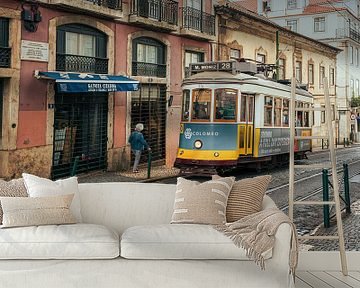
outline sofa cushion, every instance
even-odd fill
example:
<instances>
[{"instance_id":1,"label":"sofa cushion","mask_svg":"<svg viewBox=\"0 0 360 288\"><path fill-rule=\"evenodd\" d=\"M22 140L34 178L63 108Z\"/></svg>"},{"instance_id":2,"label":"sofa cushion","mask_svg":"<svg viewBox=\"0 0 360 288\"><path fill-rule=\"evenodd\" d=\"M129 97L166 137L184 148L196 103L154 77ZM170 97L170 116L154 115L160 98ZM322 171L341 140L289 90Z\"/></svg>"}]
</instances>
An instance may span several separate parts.
<instances>
[{"instance_id":1,"label":"sofa cushion","mask_svg":"<svg viewBox=\"0 0 360 288\"><path fill-rule=\"evenodd\" d=\"M189 180L179 177L177 181L177 184L175 196L174 211L171 223L177 224L178 223L217 224L224 224L226 221L226 207L230 191L234 182L234 177L221 178L217 180L212 180L201 183Z\"/></svg>"},{"instance_id":2,"label":"sofa cushion","mask_svg":"<svg viewBox=\"0 0 360 288\"><path fill-rule=\"evenodd\" d=\"M74 197L70 207L70 209L74 216L77 223L82 222L80 207L80 199L79 194L77 177L72 177L60 180L53 181L49 179L39 177L31 174L23 173L22 175L24 179L25 184L29 197L42 197L63 195L70 194L74 194Z\"/></svg>"},{"instance_id":3,"label":"sofa cushion","mask_svg":"<svg viewBox=\"0 0 360 288\"><path fill-rule=\"evenodd\" d=\"M233 244L232 240L216 230L210 225L190 224L179 224L175 225L167 224L162 225L146 226L136 226L128 228L123 234L121 238L121 256L130 259L225 259L248 260L245 250L237 247ZM272 257L272 249L263 254L266 260Z\"/></svg>"},{"instance_id":4,"label":"sofa cushion","mask_svg":"<svg viewBox=\"0 0 360 288\"><path fill-rule=\"evenodd\" d=\"M0 259L97 259L114 258L119 256L119 238L116 233L101 225L89 224L84 224L57 225L35 226L8 228L0 229Z\"/></svg>"},{"instance_id":5,"label":"sofa cushion","mask_svg":"<svg viewBox=\"0 0 360 288\"><path fill-rule=\"evenodd\" d=\"M3 227L11 227L26 226L39 225L62 224L71 224L76 223L75 219L69 209L71 203L75 194L64 195L47 197L0 197L0 201L3 208Z\"/></svg>"},{"instance_id":6,"label":"sofa cushion","mask_svg":"<svg viewBox=\"0 0 360 288\"><path fill-rule=\"evenodd\" d=\"M8 181L0 180L0 197L26 197L28 196L25 185L24 184L24 180L21 178L17 179L14 179L10 181ZM0 205L0 224L2 224L2 220L3 214L1 203Z\"/></svg>"},{"instance_id":7,"label":"sofa cushion","mask_svg":"<svg viewBox=\"0 0 360 288\"><path fill-rule=\"evenodd\" d=\"M262 207L263 199L266 191L272 179L271 175L260 176L251 178L247 178L236 181L232 187L231 191L229 195L226 210L226 216L227 222L234 222L244 217L261 211ZM214 180L221 178L220 176L212 175Z\"/></svg>"}]
</instances>

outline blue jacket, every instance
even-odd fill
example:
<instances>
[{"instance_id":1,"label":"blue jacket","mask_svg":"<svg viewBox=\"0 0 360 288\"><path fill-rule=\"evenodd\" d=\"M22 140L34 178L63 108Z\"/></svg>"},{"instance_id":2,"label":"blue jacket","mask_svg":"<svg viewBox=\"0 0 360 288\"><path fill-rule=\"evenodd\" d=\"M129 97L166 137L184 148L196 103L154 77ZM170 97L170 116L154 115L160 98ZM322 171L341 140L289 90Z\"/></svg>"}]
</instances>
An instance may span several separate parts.
<instances>
[{"instance_id":1,"label":"blue jacket","mask_svg":"<svg viewBox=\"0 0 360 288\"><path fill-rule=\"evenodd\" d=\"M145 140L142 133L137 131L134 131L130 136L128 142L129 143L130 143L132 151L133 150L144 150L144 148L148 148L149 146Z\"/></svg>"}]
</instances>

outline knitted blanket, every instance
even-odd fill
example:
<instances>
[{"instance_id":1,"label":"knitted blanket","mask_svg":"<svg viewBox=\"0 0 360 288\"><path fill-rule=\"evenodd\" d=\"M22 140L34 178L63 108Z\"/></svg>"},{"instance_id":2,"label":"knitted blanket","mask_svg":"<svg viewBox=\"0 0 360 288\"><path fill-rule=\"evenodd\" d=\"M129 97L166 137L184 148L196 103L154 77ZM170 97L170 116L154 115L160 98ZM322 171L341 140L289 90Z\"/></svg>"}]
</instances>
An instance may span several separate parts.
<instances>
[{"instance_id":1,"label":"knitted blanket","mask_svg":"<svg viewBox=\"0 0 360 288\"><path fill-rule=\"evenodd\" d=\"M245 217L235 222L214 226L214 228L231 239L237 247L241 247L245 249L248 258L254 260L256 264L260 265L261 269L265 269L265 261L262 255L265 252L274 247L275 239L275 235L278 228L282 223L288 223L292 228L292 233L290 246L289 265L291 273L294 277L297 265L298 257L298 242L296 228L292 221L283 212L276 208L267 209Z\"/></svg>"}]
</instances>

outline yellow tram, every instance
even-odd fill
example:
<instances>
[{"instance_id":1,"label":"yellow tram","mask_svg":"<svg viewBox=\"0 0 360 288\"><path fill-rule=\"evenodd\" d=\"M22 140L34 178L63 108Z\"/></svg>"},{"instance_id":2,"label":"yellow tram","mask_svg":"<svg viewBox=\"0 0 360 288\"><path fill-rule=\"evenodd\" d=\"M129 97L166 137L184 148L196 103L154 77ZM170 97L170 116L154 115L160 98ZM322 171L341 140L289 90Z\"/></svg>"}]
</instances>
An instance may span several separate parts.
<instances>
[{"instance_id":1,"label":"yellow tram","mask_svg":"<svg viewBox=\"0 0 360 288\"><path fill-rule=\"evenodd\" d=\"M184 80L182 86L183 92L182 115L179 144L175 166L181 168L221 169L252 165L257 168L263 161L282 162L287 161L289 153L289 107L292 88L288 85L279 83L262 75L256 74L254 68L246 62L229 61L191 64L191 76ZM311 135L312 115L306 111L298 111L295 125L304 127L300 130L303 135ZM309 108L313 102L313 97L307 90L298 88L296 92L296 107ZM295 149L297 157L304 157L305 153L311 150L311 140L296 140Z\"/></svg>"}]
</instances>

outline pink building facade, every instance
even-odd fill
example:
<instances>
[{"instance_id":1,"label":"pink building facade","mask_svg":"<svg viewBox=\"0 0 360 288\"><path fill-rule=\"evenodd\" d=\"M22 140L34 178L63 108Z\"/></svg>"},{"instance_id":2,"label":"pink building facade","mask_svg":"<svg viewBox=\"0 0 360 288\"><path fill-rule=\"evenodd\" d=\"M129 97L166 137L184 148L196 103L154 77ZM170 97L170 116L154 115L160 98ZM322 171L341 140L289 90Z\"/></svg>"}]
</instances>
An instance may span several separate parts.
<instances>
[{"instance_id":1,"label":"pink building facade","mask_svg":"<svg viewBox=\"0 0 360 288\"><path fill-rule=\"evenodd\" d=\"M131 158L127 138L138 121L145 124L144 134L153 150L153 160L172 166L176 156L181 108L181 83L190 62L212 60L211 41L215 40L215 18L211 1L188 1L192 4L173 1L151 1L143 0L121 1L99 1L77 0L46 0L21 6L19 1L4 0L0 5L0 27L8 36L0 40L0 125L0 178L11 178L20 176L23 171L46 177L59 178L78 173L104 169L114 171L129 168ZM107 75L125 75L140 82L140 90L133 92L102 92L62 93L53 79L38 79L33 76L37 72L55 71L63 73L79 73L82 78L90 74Z\"/></svg>"}]
</instances>

